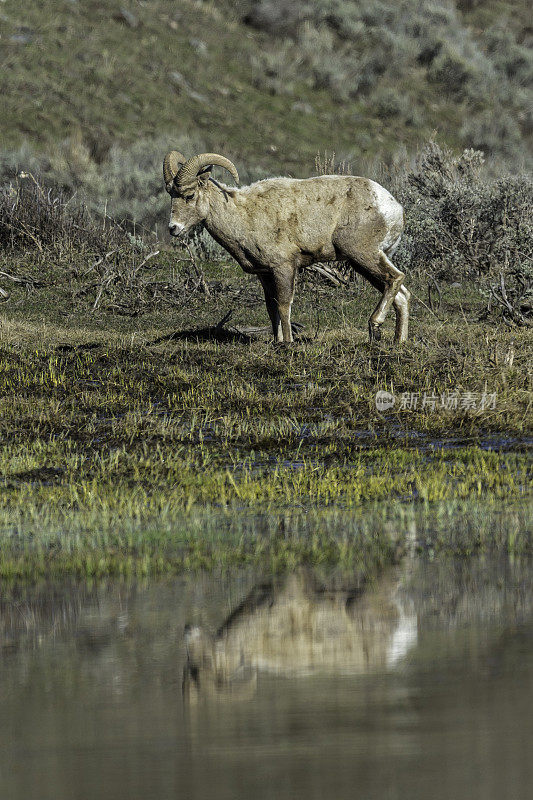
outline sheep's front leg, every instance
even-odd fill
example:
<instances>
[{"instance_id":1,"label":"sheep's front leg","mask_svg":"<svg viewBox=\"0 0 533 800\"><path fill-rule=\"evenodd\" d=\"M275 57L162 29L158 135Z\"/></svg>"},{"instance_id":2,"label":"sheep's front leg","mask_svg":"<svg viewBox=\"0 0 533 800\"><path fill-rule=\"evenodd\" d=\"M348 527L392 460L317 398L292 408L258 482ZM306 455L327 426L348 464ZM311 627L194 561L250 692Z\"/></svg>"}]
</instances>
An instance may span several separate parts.
<instances>
[{"instance_id":1,"label":"sheep's front leg","mask_svg":"<svg viewBox=\"0 0 533 800\"><path fill-rule=\"evenodd\" d=\"M283 342L283 336L281 322L276 295L276 287L273 278L270 276L258 275L259 279L262 285L264 293L267 310L272 325L274 340L278 342Z\"/></svg>"},{"instance_id":2,"label":"sheep's front leg","mask_svg":"<svg viewBox=\"0 0 533 800\"><path fill-rule=\"evenodd\" d=\"M281 322L281 326L283 339L282 340L285 344L293 342L293 337L290 319L291 313L291 308L294 296L295 284L295 269L292 267L286 267L274 272L274 279L278 311Z\"/></svg>"}]
</instances>

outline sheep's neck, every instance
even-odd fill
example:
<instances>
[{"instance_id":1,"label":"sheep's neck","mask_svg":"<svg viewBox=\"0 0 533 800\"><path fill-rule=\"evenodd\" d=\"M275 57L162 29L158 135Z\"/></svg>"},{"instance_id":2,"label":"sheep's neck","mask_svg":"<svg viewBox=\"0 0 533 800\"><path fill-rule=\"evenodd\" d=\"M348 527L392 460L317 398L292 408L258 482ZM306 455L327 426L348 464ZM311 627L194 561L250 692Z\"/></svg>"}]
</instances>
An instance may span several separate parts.
<instances>
[{"instance_id":1,"label":"sheep's neck","mask_svg":"<svg viewBox=\"0 0 533 800\"><path fill-rule=\"evenodd\" d=\"M241 214L233 196L235 190L225 191L225 188L210 187L209 206L209 212L204 222L205 227L212 237L232 255L240 264L245 271L255 272L262 266L251 260L250 254L244 243L247 238L246 221Z\"/></svg>"}]
</instances>

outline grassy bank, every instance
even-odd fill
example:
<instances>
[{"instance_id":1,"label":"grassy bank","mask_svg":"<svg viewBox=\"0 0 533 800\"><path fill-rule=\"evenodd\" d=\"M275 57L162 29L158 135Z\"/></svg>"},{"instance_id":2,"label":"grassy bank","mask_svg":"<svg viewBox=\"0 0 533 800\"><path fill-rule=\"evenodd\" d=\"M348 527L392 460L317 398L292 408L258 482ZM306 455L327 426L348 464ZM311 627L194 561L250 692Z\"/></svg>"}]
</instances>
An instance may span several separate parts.
<instances>
[{"instance_id":1,"label":"grassy bank","mask_svg":"<svg viewBox=\"0 0 533 800\"><path fill-rule=\"evenodd\" d=\"M496 546L520 553L530 551L531 335L527 329L492 327L475 319L475 297L462 287L444 288L437 318L423 303L413 302L411 341L399 351L391 348L393 320L388 321L382 346L368 346L365 324L375 300L372 290L359 282L337 290L304 278L298 292L294 316L304 327L297 342L288 349L271 344L258 286L233 268L204 263L210 297L193 290L179 306L154 303L140 317L119 315L104 303L95 309L73 280L57 286L15 287L0 324L0 528L2 539L0 572L4 577L66 572L85 574L166 572L221 563L262 563L281 568L303 561L349 562L369 555L384 562L395 558L407 547L465 553ZM395 394L395 406L380 413L374 395L380 390ZM163 255L150 276L155 282L169 268ZM222 327L215 324L232 310L234 316ZM425 290L413 281L416 296Z\"/></svg>"}]
</instances>

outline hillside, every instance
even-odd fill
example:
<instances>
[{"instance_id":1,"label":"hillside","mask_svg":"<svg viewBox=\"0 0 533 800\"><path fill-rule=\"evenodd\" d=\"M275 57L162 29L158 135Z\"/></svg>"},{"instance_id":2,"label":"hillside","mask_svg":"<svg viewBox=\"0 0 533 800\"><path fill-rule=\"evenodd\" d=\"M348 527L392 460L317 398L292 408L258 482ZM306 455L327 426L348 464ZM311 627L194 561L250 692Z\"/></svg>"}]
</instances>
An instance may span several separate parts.
<instances>
[{"instance_id":1,"label":"hillside","mask_svg":"<svg viewBox=\"0 0 533 800\"><path fill-rule=\"evenodd\" d=\"M203 148L224 152L236 161L244 179L278 171L301 176L313 171L316 152L333 149L338 157L368 167L380 160L391 164L400 152L412 152L436 130L441 141L456 148L479 147L492 159L493 168L521 169L531 163L532 116L531 79L532 74L531 31L526 0L481 3L474 0L363 0L359 2L271 0L223 0L217 3L183 0L179 2L116 0L30 0L22 6L11 0L0 5L1 86L3 111L0 121L0 169L5 181L18 169L37 170L69 189L81 189L94 206L153 225L159 214L159 165L163 151L171 144L188 152Z\"/></svg>"}]
</instances>

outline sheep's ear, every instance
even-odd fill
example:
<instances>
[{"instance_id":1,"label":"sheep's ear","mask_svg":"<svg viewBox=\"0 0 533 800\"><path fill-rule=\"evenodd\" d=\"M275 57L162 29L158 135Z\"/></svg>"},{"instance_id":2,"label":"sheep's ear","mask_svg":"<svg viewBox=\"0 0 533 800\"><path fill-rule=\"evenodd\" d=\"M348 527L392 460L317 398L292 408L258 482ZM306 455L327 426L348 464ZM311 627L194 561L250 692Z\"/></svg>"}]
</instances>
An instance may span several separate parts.
<instances>
[{"instance_id":1,"label":"sheep's ear","mask_svg":"<svg viewBox=\"0 0 533 800\"><path fill-rule=\"evenodd\" d=\"M201 187L205 187L209 180L213 166L209 165L199 173L197 177L198 183Z\"/></svg>"}]
</instances>

